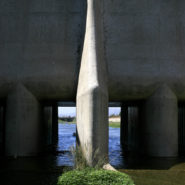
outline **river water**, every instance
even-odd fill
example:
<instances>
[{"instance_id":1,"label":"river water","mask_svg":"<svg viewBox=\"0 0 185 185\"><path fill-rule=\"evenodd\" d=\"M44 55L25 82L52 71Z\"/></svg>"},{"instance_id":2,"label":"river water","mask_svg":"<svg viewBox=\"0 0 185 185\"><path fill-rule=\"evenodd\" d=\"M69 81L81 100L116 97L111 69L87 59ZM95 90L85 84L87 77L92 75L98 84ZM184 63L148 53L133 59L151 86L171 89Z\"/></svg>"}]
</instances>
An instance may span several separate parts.
<instances>
[{"instance_id":1,"label":"river water","mask_svg":"<svg viewBox=\"0 0 185 185\"><path fill-rule=\"evenodd\" d=\"M72 134L76 132L76 124L59 124L59 135L58 142L57 146L53 147L49 150L36 157L26 157L14 159L12 158L0 157L0 185L37 185L56 185L58 178L61 174L63 170L63 166L73 166L72 156L70 153L70 147L75 145L76 137ZM120 128L113 128L109 127L109 156L110 162L115 168L122 169L169 169L178 163L185 162L185 158L144 158L140 156L134 155L136 156L123 154L120 145Z\"/></svg>"},{"instance_id":2,"label":"river water","mask_svg":"<svg viewBox=\"0 0 185 185\"><path fill-rule=\"evenodd\" d=\"M126 153L122 151L122 149L120 145L120 128L115 128L109 127L109 158L110 164L116 168L120 168L135 169L167 169L171 167L173 165L180 162L185 161L184 157L182 158L156 158L140 156L136 154L126 154ZM59 124L59 130L58 134L59 134L57 149L56 162L56 166L73 166L73 162L72 157L69 151L70 151L71 146L75 146L76 141L76 137L72 134L76 133L76 124Z\"/></svg>"},{"instance_id":3,"label":"river water","mask_svg":"<svg viewBox=\"0 0 185 185\"><path fill-rule=\"evenodd\" d=\"M76 136L75 138L74 133L76 133L76 124L59 124L59 130L58 135L59 133L57 149L57 154L56 158L57 162L57 166L72 166L73 164L72 158L69 152L68 152L72 146L75 146L76 140ZM116 167L123 166L123 158L121 154L122 153L120 145L120 128L115 128L109 127L109 159L111 164Z\"/></svg>"}]
</instances>

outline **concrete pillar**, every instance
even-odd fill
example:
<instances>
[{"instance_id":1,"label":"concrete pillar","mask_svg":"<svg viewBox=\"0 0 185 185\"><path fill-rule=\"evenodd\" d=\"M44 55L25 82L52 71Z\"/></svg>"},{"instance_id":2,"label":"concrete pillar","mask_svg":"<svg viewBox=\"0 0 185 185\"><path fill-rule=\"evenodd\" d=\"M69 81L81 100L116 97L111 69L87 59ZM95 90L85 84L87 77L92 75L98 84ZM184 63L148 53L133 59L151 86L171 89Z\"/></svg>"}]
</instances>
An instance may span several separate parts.
<instances>
[{"instance_id":1,"label":"concrete pillar","mask_svg":"<svg viewBox=\"0 0 185 185\"><path fill-rule=\"evenodd\" d=\"M45 137L44 142L47 147L48 146L52 144L52 117L53 115L52 110L52 106L45 106L43 109L44 114L43 118L44 116L44 139Z\"/></svg>"},{"instance_id":2,"label":"concrete pillar","mask_svg":"<svg viewBox=\"0 0 185 185\"><path fill-rule=\"evenodd\" d=\"M0 155L2 155L4 151L4 110L3 106L0 106Z\"/></svg>"},{"instance_id":3,"label":"concrete pillar","mask_svg":"<svg viewBox=\"0 0 185 185\"><path fill-rule=\"evenodd\" d=\"M181 104L178 109L178 126L179 126L178 130L179 132L178 131L179 135L179 155L184 156L185 152L185 105L183 104Z\"/></svg>"},{"instance_id":4,"label":"concrete pillar","mask_svg":"<svg viewBox=\"0 0 185 185\"><path fill-rule=\"evenodd\" d=\"M52 106L52 143L55 144L57 143L58 139L58 105L56 104Z\"/></svg>"},{"instance_id":5,"label":"concrete pillar","mask_svg":"<svg viewBox=\"0 0 185 185\"><path fill-rule=\"evenodd\" d=\"M140 135L140 124L139 107L137 106L131 106L129 107L128 108L128 140L127 144L128 146L128 150L133 152L136 153L139 151Z\"/></svg>"},{"instance_id":6,"label":"concrete pillar","mask_svg":"<svg viewBox=\"0 0 185 185\"><path fill-rule=\"evenodd\" d=\"M164 157L173 157L178 155L178 120L177 116L178 112L177 98L173 91L166 85L164 85L157 89L156 91L152 96L147 99L145 106L145 119L143 127L142 127L144 132L143 135L144 136L142 145L144 150L145 149L146 149L146 153L151 156Z\"/></svg>"},{"instance_id":7,"label":"concrete pillar","mask_svg":"<svg viewBox=\"0 0 185 185\"><path fill-rule=\"evenodd\" d=\"M40 153L41 145L41 138L42 134L41 133L40 110L40 105L39 103L32 93L27 90L22 84L18 84L12 92L8 95L7 100L6 113L5 138L6 136L5 143L5 151L7 156L15 156L13 157L22 156L31 156L36 155L39 151Z\"/></svg>"},{"instance_id":8,"label":"concrete pillar","mask_svg":"<svg viewBox=\"0 0 185 185\"><path fill-rule=\"evenodd\" d=\"M102 0L87 0L87 10L86 29L84 45L81 64L79 78L77 94L77 130L79 138L79 142L83 151L85 157L87 161L90 166L94 165L97 161L103 157L108 156L108 100L107 77L107 68L104 57L103 34L103 17Z\"/></svg>"},{"instance_id":9,"label":"concrete pillar","mask_svg":"<svg viewBox=\"0 0 185 185\"><path fill-rule=\"evenodd\" d=\"M128 106L124 106L124 104L121 108L121 117L120 132L120 142L125 152L126 151L128 150Z\"/></svg>"}]
</instances>

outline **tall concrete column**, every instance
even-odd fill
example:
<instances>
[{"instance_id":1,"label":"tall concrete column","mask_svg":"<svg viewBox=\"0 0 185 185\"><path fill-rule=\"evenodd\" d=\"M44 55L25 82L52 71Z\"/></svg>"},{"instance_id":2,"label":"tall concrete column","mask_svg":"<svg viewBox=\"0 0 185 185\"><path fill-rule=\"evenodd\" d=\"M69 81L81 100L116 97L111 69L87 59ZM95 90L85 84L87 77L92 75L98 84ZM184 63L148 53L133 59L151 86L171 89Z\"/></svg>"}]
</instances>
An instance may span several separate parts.
<instances>
[{"instance_id":1,"label":"tall concrete column","mask_svg":"<svg viewBox=\"0 0 185 185\"><path fill-rule=\"evenodd\" d=\"M128 148L128 106L124 105L126 106L123 105L121 108L121 117L120 132L120 138L121 144L124 150L127 150Z\"/></svg>"},{"instance_id":2,"label":"tall concrete column","mask_svg":"<svg viewBox=\"0 0 185 185\"><path fill-rule=\"evenodd\" d=\"M128 108L128 150L133 152L136 153L137 153L139 149L140 137L140 121L139 110L139 106L131 106L129 107Z\"/></svg>"},{"instance_id":3,"label":"tall concrete column","mask_svg":"<svg viewBox=\"0 0 185 185\"><path fill-rule=\"evenodd\" d=\"M52 143L55 144L57 143L58 139L58 105L56 104L52 106Z\"/></svg>"},{"instance_id":4,"label":"tall concrete column","mask_svg":"<svg viewBox=\"0 0 185 185\"><path fill-rule=\"evenodd\" d=\"M2 155L4 151L4 110L3 106L0 105L0 155Z\"/></svg>"},{"instance_id":5,"label":"tall concrete column","mask_svg":"<svg viewBox=\"0 0 185 185\"><path fill-rule=\"evenodd\" d=\"M45 106L43 109L44 127L44 143L47 147L48 146L52 144L52 125L53 111L52 106Z\"/></svg>"},{"instance_id":6,"label":"tall concrete column","mask_svg":"<svg viewBox=\"0 0 185 185\"><path fill-rule=\"evenodd\" d=\"M42 135L41 133L40 110L40 105L39 103L32 93L27 90L22 84L18 84L12 92L8 95L7 99L6 112L5 143L5 151L7 156L15 156L13 157L22 156L30 156L35 155L40 151L41 147L41 139Z\"/></svg>"},{"instance_id":7,"label":"tall concrete column","mask_svg":"<svg viewBox=\"0 0 185 185\"><path fill-rule=\"evenodd\" d=\"M177 116L178 112L177 98L173 91L166 85L164 85L157 89L156 92L146 101L145 108L145 119L143 127L143 149L145 148L146 149L146 153L151 156L164 157L173 157L178 155L178 120Z\"/></svg>"},{"instance_id":8,"label":"tall concrete column","mask_svg":"<svg viewBox=\"0 0 185 185\"><path fill-rule=\"evenodd\" d=\"M77 130L79 138L79 142L83 151L85 157L89 165L94 165L97 161L93 159L100 159L101 157L108 156L108 100L107 77L107 68L104 56L104 49L103 42L104 44L103 33L103 16L102 18L103 10L102 6L103 0L87 0L87 10L86 29L84 45L81 64L79 78L77 94Z\"/></svg>"}]
</instances>

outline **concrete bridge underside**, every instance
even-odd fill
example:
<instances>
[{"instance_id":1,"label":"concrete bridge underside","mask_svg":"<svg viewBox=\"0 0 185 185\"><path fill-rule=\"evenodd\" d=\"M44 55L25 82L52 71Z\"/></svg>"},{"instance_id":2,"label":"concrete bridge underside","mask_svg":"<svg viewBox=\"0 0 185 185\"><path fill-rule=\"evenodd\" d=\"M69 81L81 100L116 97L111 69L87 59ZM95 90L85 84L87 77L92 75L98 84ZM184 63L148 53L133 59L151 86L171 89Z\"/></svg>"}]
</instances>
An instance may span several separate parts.
<instances>
[{"instance_id":1,"label":"concrete bridge underside","mask_svg":"<svg viewBox=\"0 0 185 185\"><path fill-rule=\"evenodd\" d=\"M1 108L2 115L0 120L5 123L1 130L2 140L5 144L5 154L12 156L25 156L34 155L42 150L43 142L42 131L43 121L43 111L56 123L57 110L55 101L76 101L77 109L77 128L80 145L89 164L93 165L93 153L98 150L99 157L108 155L108 102L114 101L123 102L142 102L138 109L122 106L125 111L122 115L127 123L122 125L122 136L124 145L128 145L128 122L135 115L139 114L139 124L134 125L134 133L139 139L139 145L133 140L131 145L137 148L140 144L144 153L151 156L173 157L178 155L178 102L185 101L185 44L184 34L185 2L181 0L159 1L135 0L60 0L32 0L28 1L2 0L0 4L0 97L3 102ZM44 108L43 102L53 102L48 109ZM183 120L184 114L180 113L179 120ZM53 133L58 129L54 126Z\"/></svg>"}]
</instances>

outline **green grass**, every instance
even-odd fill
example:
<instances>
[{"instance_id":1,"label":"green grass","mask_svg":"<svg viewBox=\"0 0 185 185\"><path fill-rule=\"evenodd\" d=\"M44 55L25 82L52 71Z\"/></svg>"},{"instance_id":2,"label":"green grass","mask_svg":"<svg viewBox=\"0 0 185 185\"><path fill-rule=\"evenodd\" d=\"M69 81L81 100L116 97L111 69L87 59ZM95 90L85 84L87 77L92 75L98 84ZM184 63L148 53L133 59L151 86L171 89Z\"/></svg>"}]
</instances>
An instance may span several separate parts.
<instances>
[{"instance_id":1,"label":"green grass","mask_svg":"<svg viewBox=\"0 0 185 185\"><path fill-rule=\"evenodd\" d=\"M134 185L134 184L130 177L124 173L117 172L100 169L99 169L85 168L87 169L79 170L75 170L64 173L63 175L59 177L57 185Z\"/></svg>"},{"instance_id":2,"label":"green grass","mask_svg":"<svg viewBox=\"0 0 185 185\"><path fill-rule=\"evenodd\" d=\"M120 122L109 122L109 127L118 128L120 128Z\"/></svg>"},{"instance_id":3,"label":"green grass","mask_svg":"<svg viewBox=\"0 0 185 185\"><path fill-rule=\"evenodd\" d=\"M118 170L125 173L126 173L134 180L135 184L136 185L185 185L185 164L180 164L182 165L177 165L168 170Z\"/></svg>"},{"instance_id":4,"label":"green grass","mask_svg":"<svg viewBox=\"0 0 185 185\"><path fill-rule=\"evenodd\" d=\"M118 128L120 128L120 122L109 122L109 127ZM59 119L58 122L60 124L76 124L76 120L74 120L71 122L69 122L63 121Z\"/></svg>"},{"instance_id":5,"label":"green grass","mask_svg":"<svg viewBox=\"0 0 185 185\"><path fill-rule=\"evenodd\" d=\"M76 120L74 120L71 122L63 121L59 119L58 122L60 124L76 124Z\"/></svg>"}]
</instances>

